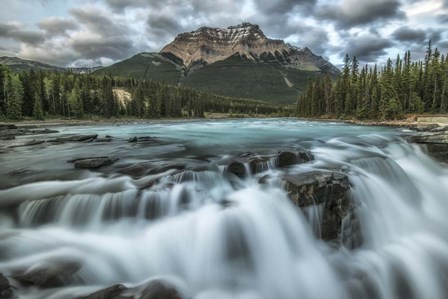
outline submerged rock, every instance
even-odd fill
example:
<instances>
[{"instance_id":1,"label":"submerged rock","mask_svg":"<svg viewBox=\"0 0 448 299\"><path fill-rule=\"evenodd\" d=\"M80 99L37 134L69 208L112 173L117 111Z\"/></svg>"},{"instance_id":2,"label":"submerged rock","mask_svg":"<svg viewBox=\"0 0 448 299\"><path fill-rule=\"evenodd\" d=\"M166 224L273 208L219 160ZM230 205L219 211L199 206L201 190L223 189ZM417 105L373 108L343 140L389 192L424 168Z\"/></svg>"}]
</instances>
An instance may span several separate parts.
<instances>
[{"instance_id":1,"label":"submerged rock","mask_svg":"<svg viewBox=\"0 0 448 299\"><path fill-rule=\"evenodd\" d=\"M323 205L323 211L320 217L320 228L321 238L326 241L331 241L340 244L340 242L346 243L346 240L341 240L344 230L348 230L344 226L344 222L350 221L350 225L354 224L358 225L359 223L356 218L355 204L348 194L350 186L347 176L341 173L331 172L313 171L295 175L287 175L282 178L285 188L292 202L297 206L301 208ZM353 234L353 236L345 236L350 247L356 247L360 244L359 227L351 227L349 234Z\"/></svg>"},{"instance_id":2,"label":"submerged rock","mask_svg":"<svg viewBox=\"0 0 448 299\"><path fill-rule=\"evenodd\" d=\"M98 136L97 134L93 134L89 135L78 135L65 137L61 137L48 141L51 142L57 143L70 142L83 142L95 140Z\"/></svg>"},{"instance_id":3,"label":"submerged rock","mask_svg":"<svg viewBox=\"0 0 448 299\"><path fill-rule=\"evenodd\" d=\"M36 140L34 139L30 141L20 145L14 145L9 147L12 148L23 147L30 146L39 145L45 143L45 141L43 140Z\"/></svg>"},{"instance_id":4,"label":"submerged rock","mask_svg":"<svg viewBox=\"0 0 448 299\"><path fill-rule=\"evenodd\" d=\"M4 275L0 273L0 299L5 299L12 298L13 296L13 290L8 280Z\"/></svg>"},{"instance_id":5,"label":"submerged rock","mask_svg":"<svg viewBox=\"0 0 448 299\"><path fill-rule=\"evenodd\" d=\"M81 267L80 263L74 262L63 262L55 265L51 265L46 267L33 268L22 273L14 274L12 277L22 284L27 285L32 285L41 288L48 288L64 286L68 284L73 281L73 276Z\"/></svg>"},{"instance_id":6,"label":"submerged rock","mask_svg":"<svg viewBox=\"0 0 448 299\"><path fill-rule=\"evenodd\" d=\"M153 137L147 136L143 136L141 137L133 137L129 139L128 140L129 143L146 142L153 142L157 140Z\"/></svg>"},{"instance_id":7,"label":"submerged rock","mask_svg":"<svg viewBox=\"0 0 448 299\"><path fill-rule=\"evenodd\" d=\"M93 293L86 296L79 297L76 299L117 299L134 298L132 297L128 297L122 296L123 291L127 290L128 289L124 286L120 284L116 284L116 285L111 286Z\"/></svg>"},{"instance_id":8,"label":"submerged rock","mask_svg":"<svg viewBox=\"0 0 448 299\"><path fill-rule=\"evenodd\" d=\"M74 163L74 167L80 169L94 169L99 168L103 166L111 165L119 159L120 158L108 156L103 156L105 157L97 157L81 158L73 160L69 160L68 162L70 163Z\"/></svg>"},{"instance_id":9,"label":"submerged rock","mask_svg":"<svg viewBox=\"0 0 448 299\"><path fill-rule=\"evenodd\" d=\"M148 285L143 291L141 295L140 299L182 299L182 297L176 289L172 286L160 281L153 281L148 284Z\"/></svg>"}]
</instances>

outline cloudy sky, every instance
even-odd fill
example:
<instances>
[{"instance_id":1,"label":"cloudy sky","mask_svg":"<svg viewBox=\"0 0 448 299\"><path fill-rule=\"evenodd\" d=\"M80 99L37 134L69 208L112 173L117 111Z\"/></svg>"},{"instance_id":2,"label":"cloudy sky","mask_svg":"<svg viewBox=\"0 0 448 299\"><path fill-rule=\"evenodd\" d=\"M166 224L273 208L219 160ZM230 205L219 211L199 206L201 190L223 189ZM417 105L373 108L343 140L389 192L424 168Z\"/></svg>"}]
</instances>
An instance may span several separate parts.
<instances>
[{"instance_id":1,"label":"cloudy sky","mask_svg":"<svg viewBox=\"0 0 448 299\"><path fill-rule=\"evenodd\" d=\"M393 58L409 48L414 59L422 57L428 38L446 55L448 48L448 0L241 0L237 1L223 0L0 0L0 56L17 56L21 58L40 61L60 66L80 66L107 65L144 51L158 51L179 33L194 30L201 26L226 27L244 22L257 23L268 37L283 39L296 46L307 46L315 53L323 56L336 65L340 65L346 53L366 63L382 62L389 56Z\"/></svg>"}]
</instances>

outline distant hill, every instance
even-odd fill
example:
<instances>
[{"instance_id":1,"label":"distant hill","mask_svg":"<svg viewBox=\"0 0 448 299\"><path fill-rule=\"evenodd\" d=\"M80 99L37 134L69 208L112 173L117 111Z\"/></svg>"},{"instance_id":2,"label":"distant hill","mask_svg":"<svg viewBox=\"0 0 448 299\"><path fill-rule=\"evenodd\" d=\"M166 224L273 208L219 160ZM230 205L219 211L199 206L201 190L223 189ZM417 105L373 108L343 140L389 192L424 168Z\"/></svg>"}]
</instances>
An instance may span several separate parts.
<instances>
[{"instance_id":1,"label":"distant hill","mask_svg":"<svg viewBox=\"0 0 448 299\"><path fill-rule=\"evenodd\" d=\"M36 61L27 60L15 57L11 57L3 56L4 57L0 57L0 64L8 66L8 68L12 70L13 71L28 71L32 69L38 70L53 71L64 71L67 69Z\"/></svg>"},{"instance_id":2,"label":"distant hill","mask_svg":"<svg viewBox=\"0 0 448 299\"><path fill-rule=\"evenodd\" d=\"M141 53L123 61L95 72L99 74L109 74L117 76L127 76L137 78L148 78L174 84L189 86L227 96L250 98L283 103L296 101L299 93L304 90L309 78L321 74L328 74L332 77L338 77L341 71L320 56L316 55L308 48L299 48L278 40L267 38L257 25L245 23L235 26L231 26L226 29L203 27L195 31L184 33L177 36L174 41L163 48L160 53Z\"/></svg>"}]
</instances>

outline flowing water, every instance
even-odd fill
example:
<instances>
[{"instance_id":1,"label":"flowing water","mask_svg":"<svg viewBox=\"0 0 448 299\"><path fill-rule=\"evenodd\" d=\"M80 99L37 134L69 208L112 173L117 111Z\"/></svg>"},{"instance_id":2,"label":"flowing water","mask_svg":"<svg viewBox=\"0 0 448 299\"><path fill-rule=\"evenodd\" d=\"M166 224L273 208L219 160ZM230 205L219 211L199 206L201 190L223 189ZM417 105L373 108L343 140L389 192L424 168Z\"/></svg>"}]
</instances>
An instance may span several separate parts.
<instances>
[{"instance_id":1,"label":"flowing water","mask_svg":"<svg viewBox=\"0 0 448 299\"><path fill-rule=\"evenodd\" d=\"M375 127L364 127L334 123L307 122L288 119L179 122L162 124L59 128L57 136L18 137L16 144L32 139L47 139L73 134L112 135L112 142L45 144L30 147L4 148L0 155L0 273L12 277L19 273L68 264L78 267L65 286L46 288L26 287L12 280L18 298L76 298L118 283L131 288L155 279L167 280L186 298L208 299L235 298L259 299L339 298L448 298L448 169L425 154L424 149L403 140L399 130ZM356 203L362 243L355 247L327 243L320 238L324 207L318 204L301 209L293 204L282 187L281 178L284 174L295 175L314 170L347 174L350 184L349 196ZM242 177L227 175L225 161L250 153L271 157L257 167L259 173ZM120 158L115 164L95 171L75 169L67 160L83 157L111 155ZM275 153L283 151L310 150L314 157L314 161L285 168L276 168ZM135 136L153 136L157 141L145 143L128 143L127 139ZM267 175L271 178L264 185L258 182ZM341 226L350 226L345 218Z\"/></svg>"}]
</instances>

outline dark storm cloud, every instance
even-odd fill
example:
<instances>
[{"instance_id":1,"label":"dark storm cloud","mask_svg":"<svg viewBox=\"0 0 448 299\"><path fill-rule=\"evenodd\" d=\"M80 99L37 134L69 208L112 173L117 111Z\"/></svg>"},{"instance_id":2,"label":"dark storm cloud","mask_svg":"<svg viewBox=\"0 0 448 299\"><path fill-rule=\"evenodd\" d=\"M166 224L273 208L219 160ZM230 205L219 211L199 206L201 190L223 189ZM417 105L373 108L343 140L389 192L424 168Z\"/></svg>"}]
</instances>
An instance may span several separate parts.
<instances>
[{"instance_id":1,"label":"dark storm cloud","mask_svg":"<svg viewBox=\"0 0 448 299\"><path fill-rule=\"evenodd\" d=\"M72 41L70 45L72 49L76 52L80 54L83 59L97 59L102 57L109 58L115 60L127 58L132 54L133 45L131 40L124 38L120 39L114 38L105 38L103 39L80 39Z\"/></svg>"},{"instance_id":2,"label":"dark storm cloud","mask_svg":"<svg viewBox=\"0 0 448 299\"><path fill-rule=\"evenodd\" d=\"M127 36L131 31L129 27L105 15L102 11L90 9L73 9L69 11L78 21L80 23L87 27L88 30L92 32L106 37L115 36Z\"/></svg>"},{"instance_id":3,"label":"dark storm cloud","mask_svg":"<svg viewBox=\"0 0 448 299\"><path fill-rule=\"evenodd\" d=\"M342 58L346 53L351 57L356 56L359 61L366 62L376 62L380 56L383 56L387 54L386 49L390 48L394 45L389 39L381 38L377 36L367 35L362 36L350 39L347 43L346 50L342 53L340 53Z\"/></svg>"},{"instance_id":4,"label":"dark storm cloud","mask_svg":"<svg viewBox=\"0 0 448 299\"><path fill-rule=\"evenodd\" d=\"M404 26L399 28L392 33L392 36L395 40L409 42L415 42L420 43L425 41L426 37L426 32L420 29L412 29L407 26Z\"/></svg>"},{"instance_id":5,"label":"dark storm cloud","mask_svg":"<svg viewBox=\"0 0 448 299\"><path fill-rule=\"evenodd\" d=\"M324 5L316 8L315 13L316 18L324 20L328 20L334 22L336 26L341 29L349 29L353 27L360 26L393 19L405 19L405 14L400 9L400 1L396 0L377 0L379 1L361 0L357 1L351 0L346 0L337 5Z\"/></svg>"},{"instance_id":6,"label":"dark storm cloud","mask_svg":"<svg viewBox=\"0 0 448 299\"><path fill-rule=\"evenodd\" d=\"M150 14L147 20L148 30L152 31L158 36L162 36L169 35L174 32L179 32L182 28L180 24L178 24L174 17L158 14Z\"/></svg>"},{"instance_id":7,"label":"dark storm cloud","mask_svg":"<svg viewBox=\"0 0 448 299\"><path fill-rule=\"evenodd\" d=\"M44 42L45 38L43 34L39 32L34 31L22 30L19 26L7 24L0 24L0 38L4 38L11 39L28 44L35 45Z\"/></svg>"},{"instance_id":8,"label":"dark storm cloud","mask_svg":"<svg viewBox=\"0 0 448 299\"><path fill-rule=\"evenodd\" d=\"M71 30L75 30L79 28L79 27L74 21L61 18L57 18L53 17L54 18L48 18L44 19L38 23L38 27L46 32L48 35L53 36L60 36L67 35L67 31Z\"/></svg>"}]
</instances>

